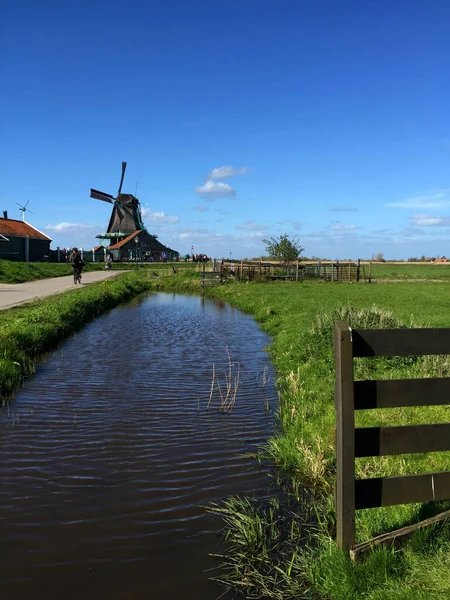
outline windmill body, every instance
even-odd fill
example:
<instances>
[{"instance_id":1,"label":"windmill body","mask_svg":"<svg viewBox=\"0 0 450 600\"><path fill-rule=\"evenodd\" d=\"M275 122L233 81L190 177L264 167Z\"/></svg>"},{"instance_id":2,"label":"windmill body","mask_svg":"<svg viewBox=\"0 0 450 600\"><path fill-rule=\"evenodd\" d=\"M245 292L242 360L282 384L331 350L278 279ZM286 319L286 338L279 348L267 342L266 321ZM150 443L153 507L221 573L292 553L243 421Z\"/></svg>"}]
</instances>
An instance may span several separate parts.
<instances>
[{"instance_id":1,"label":"windmill body","mask_svg":"<svg viewBox=\"0 0 450 600\"><path fill-rule=\"evenodd\" d=\"M121 193L126 167L126 162L122 162L122 174L117 197L91 188L91 197L113 205L107 231L96 236L99 239L110 241L107 248L116 260L133 259L140 260L146 257L152 257L157 261L164 251L173 255L178 255L178 253L164 246L153 236L148 233L143 223L139 200L134 195Z\"/></svg>"},{"instance_id":2,"label":"windmill body","mask_svg":"<svg viewBox=\"0 0 450 600\"><path fill-rule=\"evenodd\" d=\"M119 231L130 234L135 231L144 229L140 208L139 201L136 197L131 194L120 194L116 199L107 230L109 234Z\"/></svg>"},{"instance_id":3,"label":"windmill body","mask_svg":"<svg viewBox=\"0 0 450 600\"><path fill-rule=\"evenodd\" d=\"M133 194L122 194L121 191L126 168L126 162L122 162L122 175L117 197L111 195L91 188L91 197L100 200L113 204L111 215L106 233L98 234L96 238L110 240L111 245L116 243L133 233L145 229L142 219L139 200Z\"/></svg>"}]
</instances>

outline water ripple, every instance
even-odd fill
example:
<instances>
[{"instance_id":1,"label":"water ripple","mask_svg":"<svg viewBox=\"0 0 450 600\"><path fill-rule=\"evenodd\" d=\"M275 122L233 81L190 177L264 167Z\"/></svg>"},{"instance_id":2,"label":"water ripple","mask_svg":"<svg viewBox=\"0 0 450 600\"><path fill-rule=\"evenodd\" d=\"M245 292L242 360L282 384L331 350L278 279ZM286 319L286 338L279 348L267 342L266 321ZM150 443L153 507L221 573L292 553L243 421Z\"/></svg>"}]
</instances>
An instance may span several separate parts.
<instances>
[{"instance_id":1,"label":"water ripple","mask_svg":"<svg viewBox=\"0 0 450 600\"><path fill-rule=\"evenodd\" d=\"M8 549L0 564L1 598L8 599L35 597L37 588L43 598L190 598L210 600L220 592L204 572L215 564L207 553L216 552L218 540L211 534L198 535L211 527L211 517L200 507L234 493L265 494L265 470L244 453L254 452L271 434L276 396L272 369L263 348L269 341L250 317L221 304L169 294L157 294L136 300L96 320L39 364L35 378L25 384L9 408L0 413L0 534ZM232 411L221 413L231 367L229 402L239 373L239 382ZM217 378L210 398L213 364Z\"/></svg>"}]
</instances>

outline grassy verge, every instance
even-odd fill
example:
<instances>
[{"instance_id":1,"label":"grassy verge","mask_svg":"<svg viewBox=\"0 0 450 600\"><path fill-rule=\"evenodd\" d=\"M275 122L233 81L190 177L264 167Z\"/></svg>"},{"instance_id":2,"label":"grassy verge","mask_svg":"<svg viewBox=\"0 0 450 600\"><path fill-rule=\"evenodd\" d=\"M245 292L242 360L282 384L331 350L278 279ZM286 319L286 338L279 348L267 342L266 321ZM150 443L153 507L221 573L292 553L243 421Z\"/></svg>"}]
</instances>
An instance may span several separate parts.
<instances>
[{"instance_id":1,"label":"grassy verge","mask_svg":"<svg viewBox=\"0 0 450 600\"><path fill-rule=\"evenodd\" d=\"M399 551L384 548L373 551L359 565L352 565L347 556L338 550L334 543L334 510L332 501L335 467L333 441L335 421L334 408L334 365L332 349L332 328L334 321L345 319L354 327L450 326L449 301L444 287L437 284L415 284L411 286L332 284L277 284L240 284L227 286L210 292L255 315L265 329L273 335L272 358L278 373L281 395L278 416L280 427L278 434L268 442L267 454L287 477L283 486L286 493L283 505L256 504L244 499L232 498L224 506L212 508L226 521L229 552L222 556L223 566L219 580L229 587L242 590L248 598L326 598L342 600L366 600L427 598L438 599L450 597L450 526L443 524L418 533ZM450 376L450 357L426 357L422 358L360 359L355 366L356 377L360 379ZM357 517L357 536L359 541L413 522L449 507L448 503L431 503L426 505L418 504L359 511ZM448 469L449 452L399 457L388 457L358 461L356 471L359 478ZM378 411L361 411L356 425L403 424L449 421L449 410L446 406ZM309 485L314 494L309 491L306 514L304 494Z\"/></svg>"}]
</instances>

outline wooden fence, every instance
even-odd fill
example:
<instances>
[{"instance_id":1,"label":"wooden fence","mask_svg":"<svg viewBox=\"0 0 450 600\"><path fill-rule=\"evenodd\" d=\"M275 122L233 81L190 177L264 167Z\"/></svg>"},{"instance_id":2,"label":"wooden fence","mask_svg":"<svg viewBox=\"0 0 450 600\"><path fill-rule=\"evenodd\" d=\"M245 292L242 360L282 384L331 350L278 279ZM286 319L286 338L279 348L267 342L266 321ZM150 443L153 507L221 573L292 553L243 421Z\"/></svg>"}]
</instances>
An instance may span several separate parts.
<instances>
[{"instance_id":1,"label":"wooden fence","mask_svg":"<svg viewBox=\"0 0 450 600\"><path fill-rule=\"evenodd\" d=\"M224 277L233 277L237 280L280 280L301 281L315 279L327 281L359 281L361 274L360 260L355 263L351 262L343 262L337 261L333 263L323 263L319 261L315 264L308 263L308 264L299 261L289 264L270 262L240 261L222 261L222 268Z\"/></svg>"},{"instance_id":2,"label":"wooden fence","mask_svg":"<svg viewBox=\"0 0 450 600\"><path fill-rule=\"evenodd\" d=\"M355 510L394 505L450 499L450 472L439 472L413 475L355 480L355 458L441 451L450 450L450 423L384 427L355 428L353 411L365 409L380 409L396 407L444 405L450 404L450 378L433 378L402 380L379 380L353 381L353 357L364 357L435 355L450 354L450 329L432 329L351 330L347 323L335 323L334 344L336 371L336 384L335 393L337 424L336 429L336 458L337 476L335 496L337 527L337 542L340 547L349 551L353 560L362 552L384 541L408 534L415 529L442 518L450 518L450 511L409 527L389 533L355 546Z\"/></svg>"}]
</instances>

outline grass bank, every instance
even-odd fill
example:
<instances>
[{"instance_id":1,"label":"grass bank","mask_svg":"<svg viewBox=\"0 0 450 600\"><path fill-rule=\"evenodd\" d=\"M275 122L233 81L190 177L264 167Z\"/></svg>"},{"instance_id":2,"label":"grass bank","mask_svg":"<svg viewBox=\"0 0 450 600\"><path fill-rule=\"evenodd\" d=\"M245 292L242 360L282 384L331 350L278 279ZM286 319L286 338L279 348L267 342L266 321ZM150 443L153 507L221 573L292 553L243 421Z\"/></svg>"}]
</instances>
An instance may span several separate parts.
<instances>
[{"instance_id":1,"label":"grass bank","mask_svg":"<svg viewBox=\"0 0 450 600\"><path fill-rule=\"evenodd\" d=\"M346 319L354 327L450 326L450 299L445 287L439 284L379 285L274 283L270 284L235 284L208 291L253 315L273 337L271 352L281 394L278 416L280 427L276 436L269 441L266 452L285 476L283 486L288 500L282 504L277 500L261 504L233 497L215 510L226 522L229 552L222 556L223 566L219 579L227 586L240 590L249 598L314 598L344 600L441 599L450 597L450 526L442 524L418 533L408 541L401 551L381 547L371 553L356 566L335 546L333 494L335 468L334 449L334 366L332 346L332 329L334 321ZM450 376L450 357L409 358L359 359L355 367L356 378L361 379ZM357 537L359 541L419 520L449 507L449 503L428 503L357 511ZM444 470L448 468L449 452L359 460L355 469L359 478ZM446 406L361 412L356 419L359 426L449 421L449 410ZM305 489L308 497L306 514L304 508Z\"/></svg>"}]
</instances>

